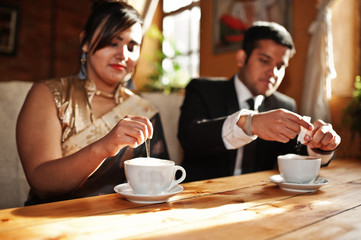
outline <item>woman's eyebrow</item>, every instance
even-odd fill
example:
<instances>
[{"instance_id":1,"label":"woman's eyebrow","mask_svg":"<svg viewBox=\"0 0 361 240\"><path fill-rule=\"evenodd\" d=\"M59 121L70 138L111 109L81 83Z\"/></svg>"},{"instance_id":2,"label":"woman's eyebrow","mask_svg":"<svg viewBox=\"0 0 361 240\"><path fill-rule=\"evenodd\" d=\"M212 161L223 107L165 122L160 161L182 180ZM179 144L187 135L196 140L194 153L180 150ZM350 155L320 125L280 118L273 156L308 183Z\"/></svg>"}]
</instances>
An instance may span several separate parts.
<instances>
[{"instance_id":1,"label":"woman's eyebrow","mask_svg":"<svg viewBox=\"0 0 361 240\"><path fill-rule=\"evenodd\" d=\"M136 45L140 45L140 43L133 39L129 42ZM117 36L116 39L120 41L121 41L125 40L120 36Z\"/></svg>"}]
</instances>

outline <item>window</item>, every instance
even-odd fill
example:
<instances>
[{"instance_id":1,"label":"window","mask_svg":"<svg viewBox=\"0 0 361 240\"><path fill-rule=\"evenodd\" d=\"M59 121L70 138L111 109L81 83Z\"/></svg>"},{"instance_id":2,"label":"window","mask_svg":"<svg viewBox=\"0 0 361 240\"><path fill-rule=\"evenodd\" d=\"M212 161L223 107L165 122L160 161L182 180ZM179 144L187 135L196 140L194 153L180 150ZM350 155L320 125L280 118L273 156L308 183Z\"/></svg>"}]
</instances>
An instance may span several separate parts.
<instances>
[{"instance_id":1,"label":"window","mask_svg":"<svg viewBox=\"0 0 361 240\"><path fill-rule=\"evenodd\" d=\"M201 13L199 0L163 0L163 34L165 38L170 40L163 43L162 49L166 56L175 56L172 58L166 58L163 62L163 68L169 71L172 65L172 61L177 61L181 69L187 76L191 78L199 76L199 63L200 55L199 57L200 39L200 17ZM175 50L172 46L172 41L179 54L175 54Z\"/></svg>"}]
</instances>

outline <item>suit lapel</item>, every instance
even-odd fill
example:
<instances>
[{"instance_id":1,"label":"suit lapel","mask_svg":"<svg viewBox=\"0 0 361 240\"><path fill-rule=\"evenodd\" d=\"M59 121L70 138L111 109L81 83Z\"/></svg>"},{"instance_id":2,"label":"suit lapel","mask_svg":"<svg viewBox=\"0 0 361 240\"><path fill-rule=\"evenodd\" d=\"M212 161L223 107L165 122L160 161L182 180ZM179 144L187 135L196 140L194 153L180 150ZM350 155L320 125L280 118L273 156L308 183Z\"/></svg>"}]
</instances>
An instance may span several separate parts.
<instances>
[{"instance_id":1,"label":"suit lapel","mask_svg":"<svg viewBox=\"0 0 361 240\"><path fill-rule=\"evenodd\" d=\"M225 89L225 109L227 109L227 114L230 115L234 113L240 109L236 92L234 85L234 82L235 80L233 76L227 83Z\"/></svg>"},{"instance_id":2,"label":"suit lapel","mask_svg":"<svg viewBox=\"0 0 361 240\"><path fill-rule=\"evenodd\" d=\"M277 104L277 102L275 98L274 99L274 95L272 95L270 96L265 98L261 105L260 105L258 109L260 111L258 112L263 112L271 110L278 108L280 107Z\"/></svg>"},{"instance_id":3,"label":"suit lapel","mask_svg":"<svg viewBox=\"0 0 361 240\"><path fill-rule=\"evenodd\" d=\"M233 76L232 78L227 81L226 81L224 89L223 87L224 93L224 110L226 115L230 115L236 112L240 109L236 92L234 85L235 80ZM228 151L228 159L227 164L228 162L228 167L229 175L233 175L234 168L235 164L236 154L237 156L237 149Z\"/></svg>"}]
</instances>

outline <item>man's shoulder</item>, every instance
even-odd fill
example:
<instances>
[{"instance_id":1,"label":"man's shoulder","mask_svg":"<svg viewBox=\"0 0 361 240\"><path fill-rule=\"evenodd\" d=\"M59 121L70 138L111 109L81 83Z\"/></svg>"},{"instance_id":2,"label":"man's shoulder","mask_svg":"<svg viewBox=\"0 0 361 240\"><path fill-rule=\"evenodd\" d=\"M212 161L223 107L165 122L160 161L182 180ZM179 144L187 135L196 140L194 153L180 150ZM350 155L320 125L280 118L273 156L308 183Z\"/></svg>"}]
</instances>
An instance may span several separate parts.
<instances>
[{"instance_id":1,"label":"man's shoulder","mask_svg":"<svg viewBox=\"0 0 361 240\"><path fill-rule=\"evenodd\" d=\"M297 110L296 101L292 98L280 92L276 91L270 96L265 99L269 106L273 106L270 108L284 108L292 111L296 111Z\"/></svg>"},{"instance_id":2,"label":"man's shoulder","mask_svg":"<svg viewBox=\"0 0 361 240\"><path fill-rule=\"evenodd\" d=\"M275 92L270 96L272 96L279 101L286 102L295 102L295 100L289 96L286 95L280 92L277 91Z\"/></svg>"},{"instance_id":3,"label":"man's shoulder","mask_svg":"<svg viewBox=\"0 0 361 240\"><path fill-rule=\"evenodd\" d=\"M227 85L230 84L230 79L219 77L201 77L203 78L198 78L192 79L189 83L187 87L204 87L208 88L215 87L219 87L223 85Z\"/></svg>"}]
</instances>

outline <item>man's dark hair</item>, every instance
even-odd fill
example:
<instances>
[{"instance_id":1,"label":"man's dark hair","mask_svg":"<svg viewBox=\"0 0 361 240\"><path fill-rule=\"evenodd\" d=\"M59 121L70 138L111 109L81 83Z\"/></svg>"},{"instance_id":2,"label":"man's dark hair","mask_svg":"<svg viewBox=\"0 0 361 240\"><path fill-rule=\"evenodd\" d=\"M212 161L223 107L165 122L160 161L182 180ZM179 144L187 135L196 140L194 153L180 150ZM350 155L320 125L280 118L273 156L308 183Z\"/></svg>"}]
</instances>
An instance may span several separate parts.
<instances>
[{"instance_id":1,"label":"man's dark hair","mask_svg":"<svg viewBox=\"0 0 361 240\"><path fill-rule=\"evenodd\" d=\"M288 48L291 50L291 57L295 53L295 49L294 44L292 38L290 34L284 27L279 24L274 22L256 21L252 26L245 31L244 36L242 49L246 51L247 61L252 52L257 46L258 40L264 40L269 39L275 41L275 42Z\"/></svg>"}]
</instances>

